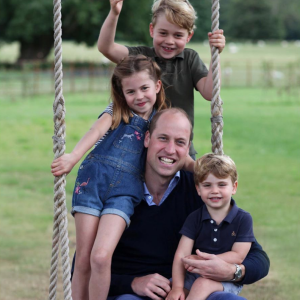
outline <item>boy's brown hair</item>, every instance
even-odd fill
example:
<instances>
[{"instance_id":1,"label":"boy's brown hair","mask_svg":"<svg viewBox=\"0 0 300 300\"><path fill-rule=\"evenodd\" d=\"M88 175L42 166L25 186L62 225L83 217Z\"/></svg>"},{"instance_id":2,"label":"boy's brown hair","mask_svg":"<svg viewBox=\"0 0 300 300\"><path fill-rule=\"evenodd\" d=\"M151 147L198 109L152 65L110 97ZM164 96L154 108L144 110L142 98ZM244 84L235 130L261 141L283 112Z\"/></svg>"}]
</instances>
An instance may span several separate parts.
<instances>
[{"instance_id":1,"label":"boy's brown hair","mask_svg":"<svg viewBox=\"0 0 300 300\"><path fill-rule=\"evenodd\" d=\"M229 156L225 155L218 155L211 153L209 153L204 155L196 161L194 171L194 180L196 185L203 182L211 172L215 177L222 179L226 179L224 178L230 177L233 184L236 182L238 177L235 163Z\"/></svg>"},{"instance_id":2,"label":"boy's brown hair","mask_svg":"<svg viewBox=\"0 0 300 300\"><path fill-rule=\"evenodd\" d=\"M154 27L160 14L164 14L167 20L171 23L177 25L182 28L187 29L189 34L191 34L195 28L196 13L193 7L188 0L154 0L152 8L152 23Z\"/></svg>"}]
</instances>

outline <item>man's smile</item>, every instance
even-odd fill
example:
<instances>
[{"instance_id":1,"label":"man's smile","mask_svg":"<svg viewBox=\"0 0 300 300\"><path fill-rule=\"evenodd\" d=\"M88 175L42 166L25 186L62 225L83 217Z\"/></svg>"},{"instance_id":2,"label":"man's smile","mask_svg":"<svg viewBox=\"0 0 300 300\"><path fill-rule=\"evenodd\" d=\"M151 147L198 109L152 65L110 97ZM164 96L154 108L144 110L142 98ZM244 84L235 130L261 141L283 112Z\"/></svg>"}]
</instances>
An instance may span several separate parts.
<instances>
[{"instance_id":1,"label":"man's smile","mask_svg":"<svg viewBox=\"0 0 300 300\"><path fill-rule=\"evenodd\" d=\"M165 157L159 157L159 160L163 163L168 165L172 165L175 161L176 160Z\"/></svg>"}]
</instances>

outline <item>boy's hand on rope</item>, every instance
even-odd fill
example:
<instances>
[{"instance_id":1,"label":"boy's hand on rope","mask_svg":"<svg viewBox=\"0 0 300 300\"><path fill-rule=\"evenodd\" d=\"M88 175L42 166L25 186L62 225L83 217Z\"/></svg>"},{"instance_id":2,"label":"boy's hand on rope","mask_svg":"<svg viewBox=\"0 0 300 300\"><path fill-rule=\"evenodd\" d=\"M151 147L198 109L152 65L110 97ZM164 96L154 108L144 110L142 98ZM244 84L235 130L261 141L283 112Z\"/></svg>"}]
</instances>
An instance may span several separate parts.
<instances>
[{"instance_id":1,"label":"boy's hand on rope","mask_svg":"<svg viewBox=\"0 0 300 300\"><path fill-rule=\"evenodd\" d=\"M60 176L64 174L68 174L76 164L78 162L72 153L68 154L64 154L60 157L54 160L51 165L51 171L54 176Z\"/></svg>"},{"instance_id":2,"label":"boy's hand on rope","mask_svg":"<svg viewBox=\"0 0 300 300\"><path fill-rule=\"evenodd\" d=\"M210 47L214 46L215 47L219 49L219 53L221 53L223 50L225 46L226 42L225 36L223 35L223 31L224 30L220 29L213 32L214 33L210 32L208 34L208 36Z\"/></svg>"},{"instance_id":3,"label":"boy's hand on rope","mask_svg":"<svg viewBox=\"0 0 300 300\"><path fill-rule=\"evenodd\" d=\"M110 0L111 10L115 15L119 15L121 12L123 4L123 0Z\"/></svg>"}]
</instances>

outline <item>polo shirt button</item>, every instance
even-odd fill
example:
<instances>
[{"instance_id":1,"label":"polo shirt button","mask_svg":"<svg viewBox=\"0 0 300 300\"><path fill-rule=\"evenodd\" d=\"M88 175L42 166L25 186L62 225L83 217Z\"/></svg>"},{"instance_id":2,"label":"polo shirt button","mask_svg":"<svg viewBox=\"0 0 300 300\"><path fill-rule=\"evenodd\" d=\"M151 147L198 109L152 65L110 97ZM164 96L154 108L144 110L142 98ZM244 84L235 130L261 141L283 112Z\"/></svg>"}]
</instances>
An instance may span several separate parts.
<instances>
[{"instance_id":1,"label":"polo shirt button","mask_svg":"<svg viewBox=\"0 0 300 300\"><path fill-rule=\"evenodd\" d=\"M218 229L214 229L214 230L216 233Z\"/></svg>"},{"instance_id":2,"label":"polo shirt button","mask_svg":"<svg viewBox=\"0 0 300 300\"><path fill-rule=\"evenodd\" d=\"M214 238L213 241L216 242L217 240L217 238Z\"/></svg>"},{"instance_id":3,"label":"polo shirt button","mask_svg":"<svg viewBox=\"0 0 300 300\"><path fill-rule=\"evenodd\" d=\"M211 219L210 223L214 223L213 219L212 221Z\"/></svg>"}]
</instances>

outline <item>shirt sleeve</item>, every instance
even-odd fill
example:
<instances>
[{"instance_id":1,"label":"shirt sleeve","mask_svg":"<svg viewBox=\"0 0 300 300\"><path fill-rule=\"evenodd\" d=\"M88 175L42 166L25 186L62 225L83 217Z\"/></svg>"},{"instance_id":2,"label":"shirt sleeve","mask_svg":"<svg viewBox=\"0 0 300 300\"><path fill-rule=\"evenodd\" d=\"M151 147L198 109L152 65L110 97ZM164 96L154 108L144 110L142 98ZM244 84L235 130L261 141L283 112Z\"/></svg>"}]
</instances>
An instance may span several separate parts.
<instances>
[{"instance_id":1,"label":"shirt sleeve","mask_svg":"<svg viewBox=\"0 0 300 300\"><path fill-rule=\"evenodd\" d=\"M112 117L113 113L113 103L110 103L105 109L98 117L98 119L105 113L107 113L111 115Z\"/></svg>"},{"instance_id":2,"label":"shirt sleeve","mask_svg":"<svg viewBox=\"0 0 300 300\"><path fill-rule=\"evenodd\" d=\"M153 49L154 48L152 48L145 46L140 46L132 47L126 46L129 52L129 55L136 55L140 54L144 55L148 57L152 57L152 59L155 55L155 53Z\"/></svg>"},{"instance_id":3,"label":"shirt sleeve","mask_svg":"<svg viewBox=\"0 0 300 300\"><path fill-rule=\"evenodd\" d=\"M190 65L190 69L193 81L194 86L196 89L196 85L201 78L206 77L207 77L208 71L208 70L204 63L196 51L193 51L191 54Z\"/></svg>"},{"instance_id":4,"label":"shirt sleeve","mask_svg":"<svg viewBox=\"0 0 300 300\"><path fill-rule=\"evenodd\" d=\"M199 216L198 218L199 213L199 209L190 214L186 219L179 233L193 240L196 240L197 228L199 228Z\"/></svg>"},{"instance_id":5,"label":"shirt sleeve","mask_svg":"<svg viewBox=\"0 0 300 300\"><path fill-rule=\"evenodd\" d=\"M253 231L253 223L251 215L247 212L243 211L241 218L240 226L238 232L235 242L254 242L255 240L254 234Z\"/></svg>"},{"instance_id":6,"label":"shirt sleeve","mask_svg":"<svg viewBox=\"0 0 300 300\"><path fill-rule=\"evenodd\" d=\"M245 271L246 269L245 275L243 279L240 283L243 284L251 284L263 278L268 274L270 266L270 261L267 255L259 243L255 240L252 244L252 245L248 254L242 264L245 266Z\"/></svg>"}]
</instances>

